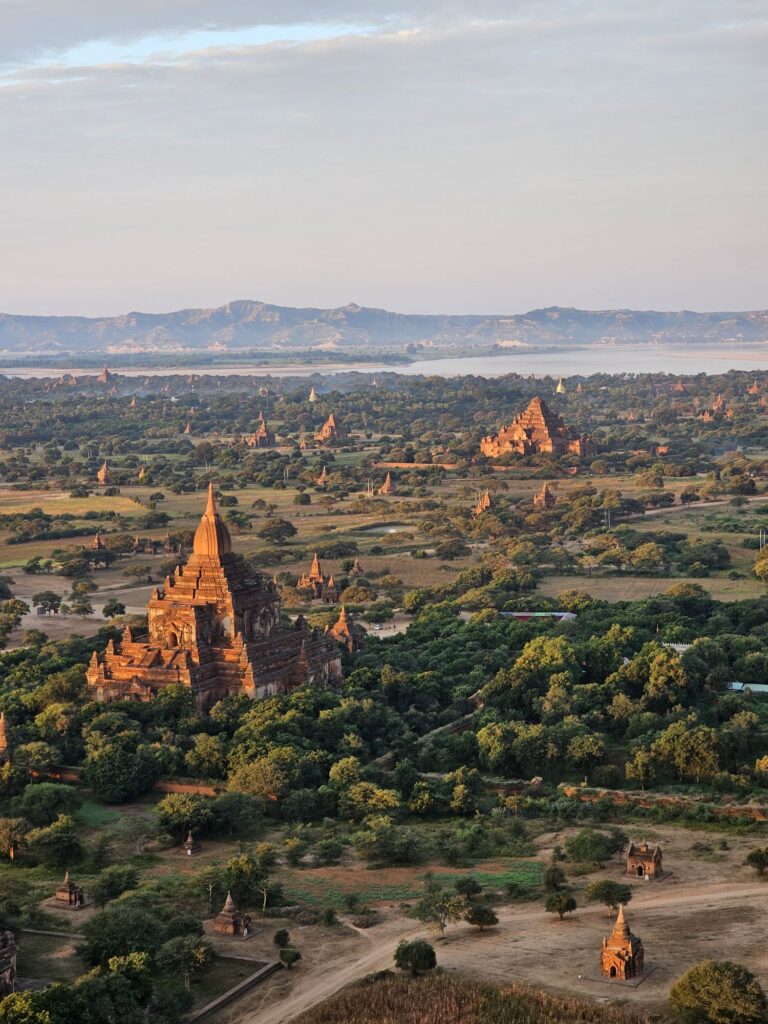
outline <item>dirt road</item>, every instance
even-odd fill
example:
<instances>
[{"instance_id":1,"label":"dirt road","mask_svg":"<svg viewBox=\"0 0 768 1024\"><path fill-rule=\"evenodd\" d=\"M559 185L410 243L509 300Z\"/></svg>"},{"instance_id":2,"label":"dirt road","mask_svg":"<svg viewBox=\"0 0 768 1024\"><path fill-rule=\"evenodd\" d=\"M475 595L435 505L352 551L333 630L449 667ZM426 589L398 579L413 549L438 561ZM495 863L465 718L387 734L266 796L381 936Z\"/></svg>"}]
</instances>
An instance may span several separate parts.
<instances>
[{"instance_id":1,"label":"dirt road","mask_svg":"<svg viewBox=\"0 0 768 1024\"><path fill-rule=\"evenodd\" d=\"M580 909L574 917L561 923L546 914L539 904L497 908L499 928L481 935L463 924L449 929L446 941L435 944L439 962L444 968L458 970L502 984L512 980L553 987L549 946L553 945L557 958L562 956L562 939L566 933L570 944L574 929L578 929L587 967L573 965L572 993L595 998L594 981L584 973L594 959L600 936L608 924L605 908L589 906ZM281 991L253 992L221 1019L231 1024L285 1024L361 977L392 966L393 951L401 938L430 937L423 926L397 915L369 933L363 933L360 954L335 963L319 963L305 970L300 964L293 975L281 973ZM662 962L664 955L655 933L671 935L672 923L684 907L700 914L712 909L726 918L743 907L766 900L768 885L763 883L737 884L722 882L707 886L668 888L666 882L636 889L629 913L650 953L652 961ZM673 974L659 968L639 991L627 989L625 995L632 1001L655 1002L664 1000ZM540 963L541 978L528 972L527 951ZM651 925L651 912L665 919ZM686 914L677 923L684 924Z\"/></svg>"},{"instance_id":2,"label":"dirt road","mask_svg":"<svg viewBox=\"0 0 768 1024\"><path fill-rule=\"evenodd\" d=\"M225 1018L233 1024L286 1024L294 1019L301 1013L328 998L345 986L366 975L392 966L393 951L401 939L427 935L424 925L399 917L373 929L360 933L364 945L359 956L348 962L318 964L305 972L301 967L295 969L294 984L289 994L270 1005L257 1008L242 1006L240 1014ZM281 972L282 979L287 979L287 972ZM245 996L243 1003L249 1002L251 997Z\"/></svg>"}]
</instances>

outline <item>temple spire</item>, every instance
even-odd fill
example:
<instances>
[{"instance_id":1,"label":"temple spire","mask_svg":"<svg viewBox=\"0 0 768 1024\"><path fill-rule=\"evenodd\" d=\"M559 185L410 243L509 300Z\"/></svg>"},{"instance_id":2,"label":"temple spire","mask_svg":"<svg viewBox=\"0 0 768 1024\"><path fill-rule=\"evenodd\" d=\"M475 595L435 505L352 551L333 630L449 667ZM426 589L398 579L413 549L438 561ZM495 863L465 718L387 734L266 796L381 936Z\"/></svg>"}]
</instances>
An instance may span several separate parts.
<instances>
[{"instance_id":1,"label":"temple spire","mask_svg":"<svg viewBox=\"0 0 768 1024\"><path fill-rule=\"evenodd\" d=\"M194 536L193 549L194 555L212 558L217 558L232 551L230 534L219 514L215 503L213 485L211 481L208 491L207 505Z\"/></svg>"},{"instance_id":2,"label":"temple spire","mask_svg":"<svg viewBox=\"0 0 768 1024\"><path fill-rule=\"evenodd\" d=\"M624 907L620 903L617 916L612 933L612 939L628 939L631 935L629 927L625 919L624 912Z\"/></svg>"}]
</instances>

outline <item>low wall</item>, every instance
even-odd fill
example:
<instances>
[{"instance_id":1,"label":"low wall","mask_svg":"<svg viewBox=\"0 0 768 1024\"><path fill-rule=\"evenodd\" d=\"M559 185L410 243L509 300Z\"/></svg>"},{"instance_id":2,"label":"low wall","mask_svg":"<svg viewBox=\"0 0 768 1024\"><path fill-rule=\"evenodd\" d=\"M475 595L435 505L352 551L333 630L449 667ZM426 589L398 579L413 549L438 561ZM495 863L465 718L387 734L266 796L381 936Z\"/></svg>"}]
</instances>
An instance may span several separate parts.
<instances>
[{"instance_id":1,"label":"low wall","mask_svg":"<svg viewBox=\"0 0 768 1024\"><path fill-rule=\"evenodd\" d=\"M165 793L184 794L193 794L205 796L214 797L218 795L216 787L212 785L203 783L189 783L177 782L166 780L156 780L152 786L153 790Z\"/></svg>"},{"instance_id":2,"label":"low wall","mask_svg":"<svg viewBox=\"0 0 768 1024\"><path fill-rule=\"evenodd\" d=\"M268 963L238 984L190 1015L185 1019L188 1024L199 1021L225 1006L230 1002L243 994L277 970L282 968L282 964L276 960Z\"/></svg>"},{"instance_id":3,"label":"low wall","mask_svg":"<svg viewBox=\"0 0 768 1024\"><path fill-rule=\"evenodd\" d=\"M406 470L413 469L429 469L436 468L450 471L454 471L465 467L454 464L403 462L375 462L373 468Z\"/></svg>"},{"instance_id":4,"label":"low wall","mask_svg":"<svg viewBox=\"0 0 768 1024\"><path fill-rule=\"evenodd\" d=\"M738 804L734 803L718 804L704 798L689 797L682 795L635 791L614 790L561 784L559 788L562 793L571 798L577 798L583 802L607 800L616 806L637 806L645 808L664 807L681 810L685 808L704 807L716 817L742 817L757 821L768 821L768 806L761 804Z\"/></svg>"},{"instance_id":5,"label":"low wall","mask_svg":"<svg viewBox=\"0 0 768 1024\"><path fill-rule=\"evenodd\" d=\"M215 785L196 780L186 782L163 779L158 779L153 782L151 789L158 792L180 794L193 794L212 797L216 797L219 791ZM56 767L45 773L32 772L33 777L40 778L44 777L56 781L77 784L81 783L82 769L77 767Z\"/></svg>"}]
</instances>

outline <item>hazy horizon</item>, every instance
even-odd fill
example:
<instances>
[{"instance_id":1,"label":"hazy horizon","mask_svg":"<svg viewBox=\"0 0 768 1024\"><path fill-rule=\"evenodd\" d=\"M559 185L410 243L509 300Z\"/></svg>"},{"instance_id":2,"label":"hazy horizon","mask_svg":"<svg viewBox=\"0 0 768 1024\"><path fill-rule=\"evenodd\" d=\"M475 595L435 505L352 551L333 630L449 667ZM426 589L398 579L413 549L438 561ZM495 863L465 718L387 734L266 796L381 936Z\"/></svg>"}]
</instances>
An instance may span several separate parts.
<instances>
[{"instance_id":1,"label":"hazy horizon","mask_svg":"<svg viewBox=\"0 0 768 1024\"><path fill-rule=\"evenodd\" d=\"M581 307L567 307L557 303L553 303L548 306L523 309L500 309L494 310L482 309L457 311L449 309L395 309L375 304L366 308L382 310L391 313L415 316L438 316L455 317L464 316L513 317L548 308L573 309L586 313L619 312L672 314L677 313L689 313L704 315L742 314L765 311L766 307L739 310L733 309L654 309L650 307L642 309L627 306L603 307L588 309ZM95 319L110 319L131 315L163 315L186 311L217 309L243 302L297 309L342 309L349 306L364 306L352 300L335 306L320 306L303 303L276 303L263 299L251 299L242 297L206 306L195 305L177 306L170 308L145 308L133 307L93 314L73 311L62 313L53 312L49 313L25 312L9 309L0 309L0 314L16 317L27 316L35 317L40 316L67 317Z\"/></svg>"},{"instance_id":2,"label":"hazy horizon","mask_svg":"<svg viewBox=\"0 0 768 1024\"><path fill-rule=\"evenodd\" d=\"M405 313L512 314L554 305L590 310L747 311L764 309L768 195L766 139L768 12L762 0L674 0L670 3L584 0L280 0L138 0L130 5L90 4L83 0L23 0L0 7L0 137L6 157L0 166L0 311L17 315L105 316L221 306L244 294L275 305L333 308L351 303Z\"/></svg>"}]
</instances>

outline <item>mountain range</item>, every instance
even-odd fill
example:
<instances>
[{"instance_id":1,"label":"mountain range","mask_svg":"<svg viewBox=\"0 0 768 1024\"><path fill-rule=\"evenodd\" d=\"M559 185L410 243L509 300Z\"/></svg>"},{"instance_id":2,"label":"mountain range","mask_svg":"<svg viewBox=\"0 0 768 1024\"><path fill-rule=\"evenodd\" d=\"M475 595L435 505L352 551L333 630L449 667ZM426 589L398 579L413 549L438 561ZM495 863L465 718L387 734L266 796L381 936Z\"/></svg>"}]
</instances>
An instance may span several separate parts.
<instances>
[{"instance_id":1,"label":"mountain range","mask_svg":"<svg viewBox=\"0 0 768 1024\"><path fill-rule=\"evenodd\" d=\"M59 355L84 353L154 353L209 350L212 354L250 350L302 350L399 352L431 348L446 350L596 344L749 344L768 341L768 311L702 313L687 311L667 312L623 310L588 311L553 306L515 315L431 315L404 314L350 304L336 309L286 307L242 299L217 308L183 310L166 313L133 312L113 317L51 316L0 314L0 351L6 355Z\"/></svg>"}]
</instances>

